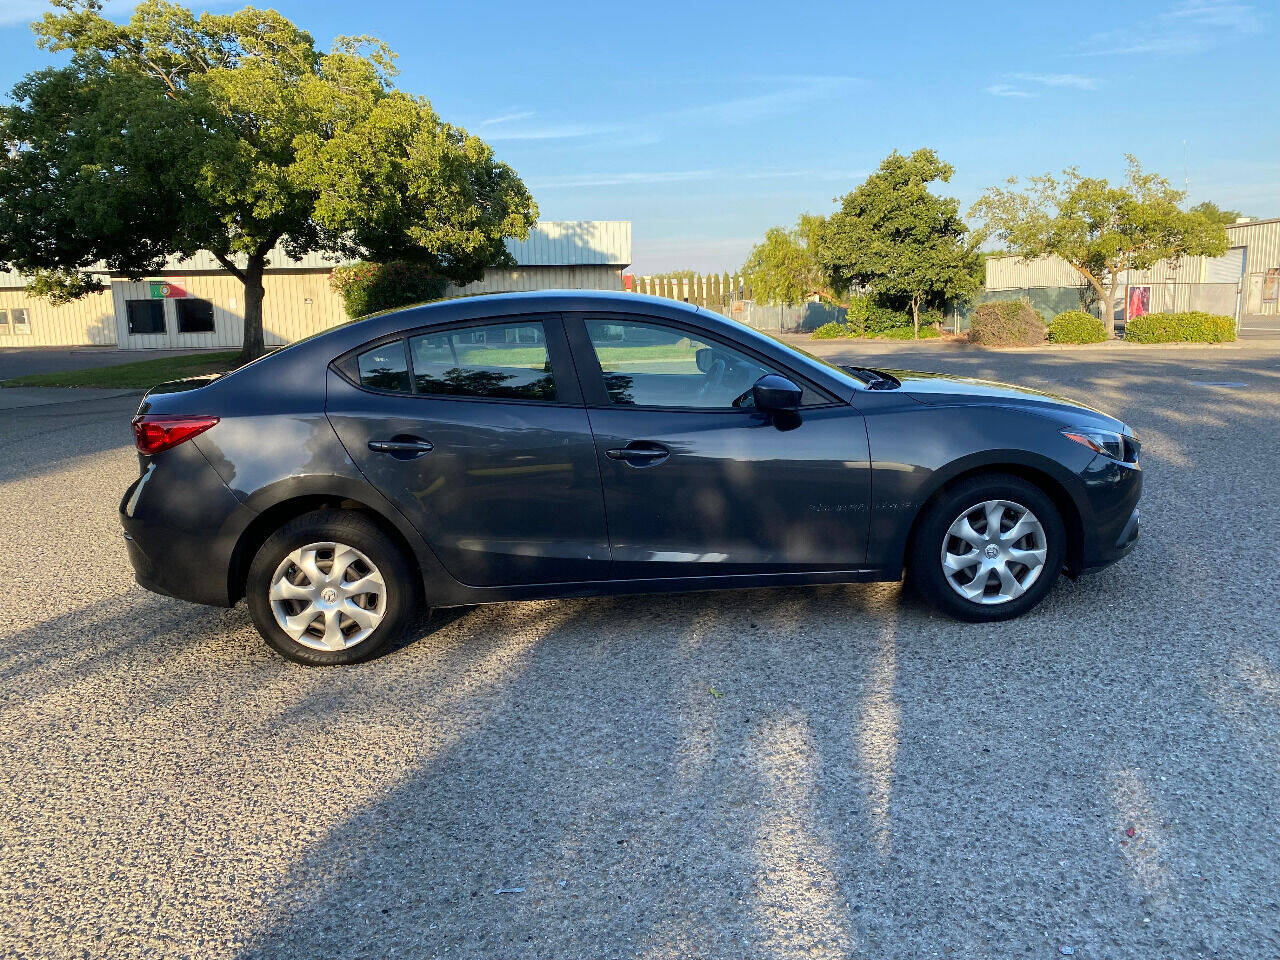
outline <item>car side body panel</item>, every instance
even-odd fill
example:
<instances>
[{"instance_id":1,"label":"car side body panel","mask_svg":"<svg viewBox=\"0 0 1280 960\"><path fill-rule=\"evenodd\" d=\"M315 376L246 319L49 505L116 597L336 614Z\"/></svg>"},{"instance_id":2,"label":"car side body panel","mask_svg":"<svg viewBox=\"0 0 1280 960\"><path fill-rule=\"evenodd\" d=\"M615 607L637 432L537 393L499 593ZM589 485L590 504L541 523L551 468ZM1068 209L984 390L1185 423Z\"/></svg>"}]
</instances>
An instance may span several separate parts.
<instances>
[{"instance_id":1,"label":"car side body panel","mask_svg":"<svg viewBox=\"0 0 1280 960\"><path fill-rule=\"evenodd\" d=\"M947 482L973 470L1017 468L1049 479L1082 528L1079 570L1111 563L1133 546L1142 473L1134 463L1117 463L1061 436L1065 405L1050 398L963 388L942 379L928 386L907 381L899 390L860 389L819 362L804 359L773 339L716 316L672 301L617 294L567 292L470 298L380 315L342 326L292 345L216 380L157 388L146 397L139 412L220 417L220 423L186 443L141 460L141 474L127 490L120 509L139 581L154 590L203 603L234 604L237 554L260 526L290 504L317 498L361 504L394 530L409 548L421 569L427 604L441 606L514 599L890 579L900 576L911 526L922 508ZM858 483L814 501L823 511L845 504L864 539L844 569L778 566L766 572L634 577L631 571L580 567L559 582L463 582L452 574L428 541L433 529L398 505L351 455L325 413L334 360L366 344L426 325L544 313L566 315L604 311L700 325L709 332L744 344L784 369L798 370L837 402L799 417L848 417L850 434L861 433L837 458L857 465ZM1111 430L1120 425L1104 415L1075 404L1068 415ZM519 499L523 481L513 471L506 494ZM599 486L587 499L590 517L597 517ZM801 497L806 482L802 470L791 485ZM599 547L599 524L591 519L591 540ZM462 482L468 468L462 464L452 482ZM449 429L466 432L461 419ZM702 573L698 567L671 573ZM499 430L486 442L499 443Z\"/></svg>"},{"instance_id":2,"label":"car side body panel","mask_svg":"<svg viewBox=\"0 0 1280 960\"><path fill-rule=\"evenodd\" d=\"M924 404L905 393L894 391L860 391L855 401L866 418L872 463L873 491L869 565L890 574L901 571L912 524L930 498L952 480L971 471L1011 468L1049 478L1076 514L1085 540L1082 553L1087 557L1114 531L1117 536L1135 507L1141 488L1140 469L1134 464L1116 464L1059 434L1061 424L1041 414L1035 407L987 405L957 402L951 405ZM1097 458L1110 467L1092 467ZM1123 486L1122 496L1115 496L1117 486Z\"/></svg>"}]
</instances>

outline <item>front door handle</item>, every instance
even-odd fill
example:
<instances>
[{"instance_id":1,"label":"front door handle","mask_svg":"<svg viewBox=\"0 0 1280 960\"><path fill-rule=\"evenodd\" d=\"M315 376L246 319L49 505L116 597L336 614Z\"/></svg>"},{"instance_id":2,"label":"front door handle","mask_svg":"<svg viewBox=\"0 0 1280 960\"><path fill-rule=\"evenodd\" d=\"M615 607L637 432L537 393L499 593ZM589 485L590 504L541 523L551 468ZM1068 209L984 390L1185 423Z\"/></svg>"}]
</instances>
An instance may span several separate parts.
<instances>
[{"instance_id":1,"label":"front door handle","mask_svg":"<svg viewBox=\"0 0 1280 960\"><path fill-rule=\"evenodd\" d=\"M615 448L606 450L606 456L615 460L620 460L636 467L655 465L662 462L670 456L670 449L658 443L647 441L634 441L623 448Z\"/></svg>"},{"instance_id":2,"label":"front door handle","mask_svg":"<svg viewBox=\"0 0 1280 960\"><path fill-rule=\"evenodd\" d=\"M398 440L375 440L368 443L369 451L389 454L395 458L407 460L416 459L432 451L435 447L431 442L420 439L402 439Z\"/></svg>"}]
</instances>

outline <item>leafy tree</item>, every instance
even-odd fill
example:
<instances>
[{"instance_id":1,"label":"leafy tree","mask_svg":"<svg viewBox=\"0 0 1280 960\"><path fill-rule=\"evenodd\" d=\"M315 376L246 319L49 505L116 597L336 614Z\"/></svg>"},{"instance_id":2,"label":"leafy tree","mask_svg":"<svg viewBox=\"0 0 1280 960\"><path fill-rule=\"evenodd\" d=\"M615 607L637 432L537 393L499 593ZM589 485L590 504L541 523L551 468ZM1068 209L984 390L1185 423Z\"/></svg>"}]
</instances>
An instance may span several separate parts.
<instances>
[{"instance_id":1,"label":"leafy tree","mask_svg":"<svg viewBox=\"0 0 1280 960\"><path fill-rule=\"evenodd\" d=\"M1203 201L1191 207L1188 212L1201 215L1214 222L1227 226L1233 224L1245 215L1240 211L1220 208L1211 201Z\"/></svg>"},{"instance_id":2,"label":"leafy tree","mask_svg":"<svg viewBox=\"0 0 1280 960\"><path fill-rule=\"evenodd\" d=\"M1148 269L1160 260L1187 255L1219 256L1226 251L1227 241L1220 210L1216 219L1202 210L1185 211L1179 206L1184 196L1159 175L1146 173L1134 157L1128 156L1128 171L1124 185L1113 186L1104 179L1082 177L1074 166L1064 171L1061 180L1048 174L1030 178L1026 190L1016 190L1017 178L1010 178L1008 187L990 188L973 207L969 215L985 220L985 232L998 238L1015 254L1025 259L1056 255L1071 265L1097 294L1109 336L1114 333L1114 314L1119 274L1127 269Z\"/></svg>"},{"instance_id":3,"label":"leafy tree","mask_svg":"<svg viewBox=\"0 0 1280 960\"><path fill-rule=\"evenodd\" d=\"M841 306L845 305L832 289L829 278L817 255L826 218L803 213L799 218L796 227L790 230L777 226L770 228L761 243L753 247L742 269L743 274L751 288L753 298L771 303L799 304L817 294Z\"/></svg>"},{"instance_id":4,"label":"leafy tree","mask_svg":"<svg viewBox=\"0 0 1280 960\"><path fill-rule=\"evenodd\" d=\"M503 240L527 236L538 212L522 181L479 139L441 121L426 100L394 89L394 56L385 45L367 38L339 38L328 53L318 52L311 36L274 11L248 8L229 14L196 14L167 0L144 0L122 26L102 17L103 0L51 0L55 9L33 26L41 48L71 54L66 67L36 71L14 87L11 104L0 109L0 140L13 146L0 160L0 261L23 272L50 271L65 278L46 287L74 291L77 276L95 262L135 279L160 268L167 257L207 249L244 284L244 359L262 354L263 274L277 244L295 258L311 252L424 264L440 277L462 284L480 278L486 266L511 264Z\"/></svg>"},{"instance_id":5,"label":"leafy tree","mask_svg":"<svg viewBox=\"0 0 1280 960\"><path fill-rule=\"evenodd\" d=\"M354 264L336 267L330 275L330 287L342 296L347 314L353 318L363 317L373 313L441 299L448 283L427 266L415 263L395 262L385 264L358 262Z\"/></svg>"},{"instance_id":6,"label":"leafy tree","mask_svg":"<svg viewBox=\"0 0 1280 960\"><path fill-rule=\"evenodd\" d=\"M842 198L841 208L828 218L818 235L817 259L835 291L842 292L858 287L869 291L884 304L902 303L910 309L914 334L918 337L921 309L972 295L980 283L980 260L953 198L937 196L928 189L931 182L949 182L954 168L940 160L932 149L922 148L905 157L895 151L862 184Z\"/></svg>"}]
</instances>

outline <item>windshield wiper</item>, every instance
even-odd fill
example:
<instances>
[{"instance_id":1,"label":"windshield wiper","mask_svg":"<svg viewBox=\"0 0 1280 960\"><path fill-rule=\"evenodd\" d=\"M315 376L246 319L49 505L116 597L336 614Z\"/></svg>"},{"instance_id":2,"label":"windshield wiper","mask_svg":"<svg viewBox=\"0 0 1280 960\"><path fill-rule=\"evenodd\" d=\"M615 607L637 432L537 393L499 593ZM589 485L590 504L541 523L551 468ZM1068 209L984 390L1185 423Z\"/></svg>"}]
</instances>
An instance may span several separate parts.
<instances>
[{"instance_id":1,"label":"windshield wiper","mask_svg":"<svg viewBox=\"0 0 1280 960\"><path fill-rule=\"evenodd\" d=\"M869 389L876 390L882 390L895 389L901 386L901 382L889 375L870 368L842 365L842 368L867 384Z\"/></svg>"}]
</instances>

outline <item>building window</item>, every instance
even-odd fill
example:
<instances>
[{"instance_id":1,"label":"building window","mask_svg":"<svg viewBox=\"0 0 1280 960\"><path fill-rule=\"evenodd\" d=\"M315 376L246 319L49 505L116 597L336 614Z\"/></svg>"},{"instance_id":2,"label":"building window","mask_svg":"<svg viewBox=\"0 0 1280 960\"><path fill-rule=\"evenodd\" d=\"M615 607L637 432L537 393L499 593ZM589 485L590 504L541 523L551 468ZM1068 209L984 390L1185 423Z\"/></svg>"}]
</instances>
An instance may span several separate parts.
<instances>
[{"instance_id":1,"label":"building window","mask_svg":"<svg viewBox=\"0 0 1280 960\"><path fill-rule=\"evenodd\" d=\"M166 332L164 314L164 301L159 299L155 300L147 299L145 300L126 300L126 308L128 331L130 335L164 334Z\"/></svg>"},{"instance_id":2,"label":"building window","mask_svg":"<svg viewBox=\"0 0 1280 960\"><path fill-rule=\"evenodd\" d=\"M211 302L196 298L185 298L175 300L178 328L179 333L213 333L215 328L213 306Z\"/></svg>"},{"instance_id":3,"label":"building window","mask_svg":"<svg viewBox=\"0 0 1280 960\"><path fill-rule=\"evenodd\" d=\"M24 308L16 308L11 311L12 328L14 334L24 334L29 335L31 331L27 310Z\"/></svg>"},{"instance_id":4,"label":"building window","mask_svg":"<svg viewBox=\"0 0 1280 960\"><path fill-rule=\"evenodd\" d=\"M0 310L0 335L4 335L10 333L9 322L9 316L7 311Z\"/></svg>"}]
</instances>

